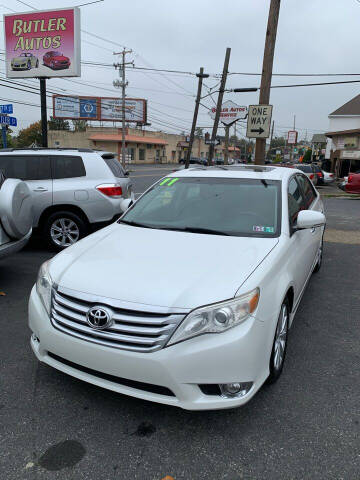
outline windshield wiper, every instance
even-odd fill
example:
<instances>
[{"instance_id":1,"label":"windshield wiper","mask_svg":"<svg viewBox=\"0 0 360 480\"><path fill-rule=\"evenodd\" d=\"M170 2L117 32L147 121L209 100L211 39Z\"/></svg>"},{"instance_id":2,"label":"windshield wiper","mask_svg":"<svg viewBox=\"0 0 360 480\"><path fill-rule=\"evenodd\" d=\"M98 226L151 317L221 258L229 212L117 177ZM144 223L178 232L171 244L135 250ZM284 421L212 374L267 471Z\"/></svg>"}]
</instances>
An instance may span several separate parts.
<instances>
[{"instance_id":1,"label":"windshield wiper","mask_svg":"<svg viewBox=\"0 0 360 480\"><path fill-rule=\"evenodd\" d=\"M193 233L208 234L217 235L221 235L230 236L230 234L225 232L206 228L196 227L174 227L168 226L170 227L166 227L158 226L160 227L155 227L157 228L165 230L175 231L179 231Z\"/></svg>"},{"instance_id":2,"label":"windshield wiper","mask_svg":"<svg viewBox=\"0 0 360 480\"><path fill-rule=\"evenodd\" d=\"M120 219L119 221L118 219L118 223L123 223L132 226L140 227L145 228L158 228L153 226L143 224L136 222L129 221Z\"/></svg>"}]
</instances>

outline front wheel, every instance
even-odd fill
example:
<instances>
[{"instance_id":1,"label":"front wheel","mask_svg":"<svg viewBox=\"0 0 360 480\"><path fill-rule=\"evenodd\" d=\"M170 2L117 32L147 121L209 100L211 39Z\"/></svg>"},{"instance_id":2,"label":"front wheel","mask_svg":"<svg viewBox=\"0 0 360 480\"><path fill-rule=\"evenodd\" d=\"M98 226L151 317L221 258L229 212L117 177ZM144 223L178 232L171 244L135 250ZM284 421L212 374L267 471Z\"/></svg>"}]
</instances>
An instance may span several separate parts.
<instances>
[{"instance_id":1,"label":"front wheel","mask_svg":"<svg viewBox=\"0 0 360 480\"><path fill-rule=\"evenodd\" d=\"M81 217L74 213L65 211L63 212L57 212L49 216L44 226L44 231L43 231L46 243L51 247L58 250L62 250L74 244L88 233L88 226Z\"/></svg>"},{"instance_id":2,"label":"front wheel","mask_svg":"<svg viewBox=\"0 0 360 480\"><path fill-rule=\"evenodd\" d=\"M285 359L286 354L288 334L289 320L289 315L290 311L288 299L285 299L281 306L275 333L272 351L270 359L269 367L270 373L268 379L268 383L272 383L276 382L281 375Z\"/></svg>"}]
</instances>

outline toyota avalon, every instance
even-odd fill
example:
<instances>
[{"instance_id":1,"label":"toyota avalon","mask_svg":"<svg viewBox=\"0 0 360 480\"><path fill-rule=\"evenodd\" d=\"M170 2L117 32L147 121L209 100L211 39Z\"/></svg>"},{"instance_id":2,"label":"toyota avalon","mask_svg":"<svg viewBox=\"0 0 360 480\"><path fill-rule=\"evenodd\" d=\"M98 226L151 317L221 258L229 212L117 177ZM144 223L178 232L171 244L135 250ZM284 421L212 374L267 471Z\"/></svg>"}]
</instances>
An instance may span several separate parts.
<instances>
[{"instance_id":1,"label":"toyota avalon","mask_svg":"<svg viewBox=\"0 0 360 480\"><path fill-rule=\"evenodd\" d=\"M42 265L30 298L29 315L32 348L38 360L75 377L107 389L140 398L193 410L230 408L246 403L266 381L275 382L282 372L287 350L288 332L311 274L321 267L325 219L321 198L304 172L295 169L253 166L224 167L199 167L175 172L160 180L131 205L131 199L123 200L123 209L127 209L120 220L73 245Z\"/></svg>"}]
</instances>

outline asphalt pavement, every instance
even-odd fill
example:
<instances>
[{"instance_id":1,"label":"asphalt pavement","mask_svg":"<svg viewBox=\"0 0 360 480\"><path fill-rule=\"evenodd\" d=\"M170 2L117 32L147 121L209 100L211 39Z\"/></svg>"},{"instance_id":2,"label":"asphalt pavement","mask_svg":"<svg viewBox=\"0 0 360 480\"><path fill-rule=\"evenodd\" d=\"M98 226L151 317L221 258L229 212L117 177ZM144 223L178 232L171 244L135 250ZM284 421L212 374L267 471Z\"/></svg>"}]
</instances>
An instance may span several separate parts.
<instances>
[{"instance_id":1,"label":"asphalt pavement","mask_svg":"<svg viewBox=\"0 0 360 480\"><path fill-rule=\"evenodd\" d=\"M360 232L360 200L325 198L330 230L343 232L334 240L326 242L322 269L312 277L297 313L289 339L287 358L282 377L273 386L266 386L244 407L227 411L192 412L139 400L102 389L78 380L37 362L29 346L30 331L27 326L27 300L40 264L53 255L35 239L21 252L2 261L0 265L0 360L0 480L54 480L120 480L125 479L160 480L318 479L360 480L360 401L360 307L359 284L360 242L349 244L345 236ZM172 168L160 166L137 169L132 174L136 193L140 193Z\"/></svg>"}]
</instances>

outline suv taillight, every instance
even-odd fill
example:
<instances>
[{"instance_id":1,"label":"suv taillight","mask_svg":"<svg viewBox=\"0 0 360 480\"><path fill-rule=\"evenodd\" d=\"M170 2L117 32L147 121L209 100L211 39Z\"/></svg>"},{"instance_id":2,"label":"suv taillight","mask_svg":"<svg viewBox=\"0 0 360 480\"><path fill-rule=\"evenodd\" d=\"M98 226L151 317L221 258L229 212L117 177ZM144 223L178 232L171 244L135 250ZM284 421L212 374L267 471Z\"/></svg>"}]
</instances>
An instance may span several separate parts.
<instances>
[{"instance_id":1,"label":"suv taillight","mask_svg":"<svg viewBox=\"0 0 360 480\"><path fill-rule=\"evenodd\" d=\"M105 195L111 197L116 198L122 196L122 187L115 184L103 184L96 187L98 191L99 191Z\"/></svg>"},{"instance_id":2,"label":"suv taillight","mask_svg":"<svg viewBox=\"0 0 360 480\"><path fill-rule=\"evenodd\" d=\"M348 183L350 183L352 181L353 177L353 175L349 175L348 178Z\"/></svg>"}]
</instances>

